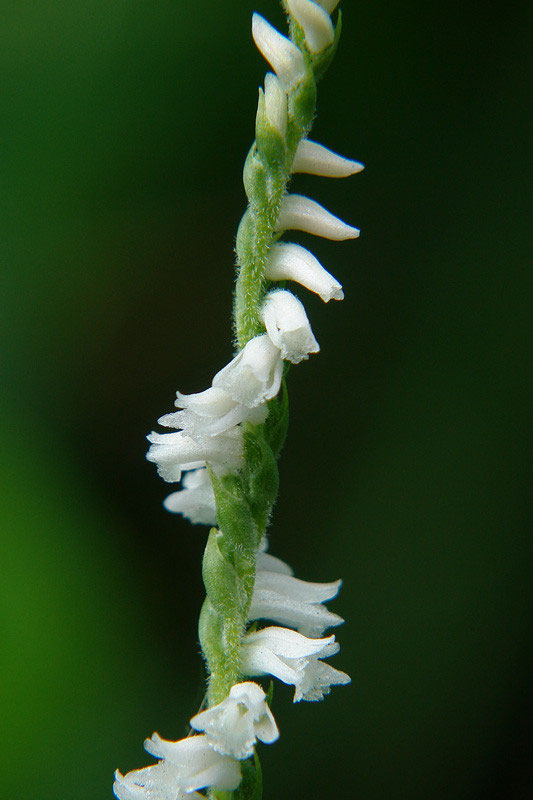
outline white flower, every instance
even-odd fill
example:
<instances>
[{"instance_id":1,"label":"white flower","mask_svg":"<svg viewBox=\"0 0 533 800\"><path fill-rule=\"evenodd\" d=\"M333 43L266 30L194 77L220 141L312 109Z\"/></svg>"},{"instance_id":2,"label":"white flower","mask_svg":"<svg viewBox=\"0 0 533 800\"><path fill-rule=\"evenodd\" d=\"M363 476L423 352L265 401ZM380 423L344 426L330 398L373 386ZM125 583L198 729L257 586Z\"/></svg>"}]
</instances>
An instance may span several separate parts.
<instances>
[{"instance_id":1,"label":"white flower","mask_svg":"<svg viewBox=\"0 0 533 800\"><path fill-rule=\"evenodd\" d=\"M248 614L248 620L268 619L295 629L306 636L313 638L321 637L326 629L342 624L344 620L338 615L329 611L323 604L337 595L342 583L340 580L330 583L314 583L300 580L285 574L261 570L257 572L251 604Z\"/></svg>"},{"instance_id":2,"label":"white flower","mask_svg":"<svg viewBox=\"0 0 533 800\"><path fill-rule=\"evenodd\" d=\"M334 40L334 30L328 13L322 6L312 0L286 0L289 10L304 31L305 39L310 52L315 54L320 52L332 44Z\"/></svg>"},{"instance_id":3,"label":"white flower","mask_svg":"<svg viewBox=\"0 0 533 800\"><path fill-rule=\"evenodd\" d=\"M233 791L241 781L240 763L231 757L217 753L211 746L208 739L205 735L192 736L175 742L161 739L158 734L154 733L151 739L145 740L145 749L153 756L163 760L168 765L176 768L176 780L177 788L186 792L193 792L204 787L212 787L224 791Z\"/></svg>"},{"instance_id":4,"label":"white flower","mask_svg":"<svg viewBox=\"0 0 533 800\"><path fill-rule=\"evenodd\" d=\"M233 791L241 781L239 762L228 756L221 755L212 748L206 736L194 736L175 742L162 740L156 733L152 738L145 741L145 747L148 752L161 760L152 766L130 772L124 776L117 771L115 775L114 793L119 800L183 800L188 797L194 800L204 800L202 796L196 793L197 789L212 787L222 791Z\"/></svg>"},{"instance_id":5,"label":"white flower","mask_svg":"<svg viewBox=\"0 0 533 800\"><path fill-rule=\"evenodd\" d=\"M265 571L274 572L286 575L292 575L293 571L290 566L280 559L270 555L266 551L268 547L268 541L266 536L263 536L259 547L256 559L256 572Z\"/></svg>"},{"instance_id":6,"label":"white flower","mask_svg":"<svg viewBox=\"0 0 533 800\"><path fill-rule=\"evenodd\" d=\"M264 93L265 99L265 107L267 118L274 129L284 138L286 133L287 119L287 96L278 78L272 73L267 73L265 77L265 89Z\"/></svg>"},{"instance_id":7,"label":"white flower","mask_svg":"<svg viewBox=\"0 0 533 800\"><path fill-rule=\"evenodd\" d=\"M250 340L232 361L216 374L213 380L213 386L224 390L237 402L252 408L276 396L280 388L283 371L283 365L279 349L273 345L267 335L263 334Z\"/></svg>"},{"instance_id":8,"label":"white flower","mask_svg":"<svg viewBox=\"0 0 533 800\"><path fill-rule=\"evenodd\" d=\"M261 687L253 682L244 682L234 685L231 689L228 697L219 704L200 713L191 719L191 725L194 729L205 732L211 746L219 753L241 759L251 757L257 739L265 743L271 743L279 739L279 732L273 716L267 703L265 693Z\"/></svg>"},{"instance_id":9,"label":"white flower","mask_svg":"<svg viewBox=\"0 0 533 800\"><path fill-rule=\"evenodd\" d=\"M184 473L182 480L182 489L171 494L163 502L165 509L173 513L178 513L189 519L191 523L216 526L217 522L215 499L211 483L207 469L201 468Z\"/></svg>"},{"instance_id":10,"label":"white flower","mask_svg":"<svg viewBox=\"0 0 533 800\"><path fill-rule=\"evenodd\" d=\"M219 388L212 386L205 391L189 395L184 395L178 392L175 405L185 410L164 415L158 420L159 424L168 427L182 428L191 438L202 437L211 437L229 430L239 424L247 422L254 424L261 424L265 420L267 413L266 405L259 406L252 408L236 401L226 392Z\"/></svg>"},{"instance_id":11,"label":"white flower","mask_svg":"<svg viewBox=\"0 0 533 800\"><path fill-rule=\"evenodd\" d=\"M307 69L303 55L297 46L289 39L280 33L258 13L254 13L252 19L252 34L256 45L263 56L271 66L285 89L289 90L305 76Z\"/></svg>"},{"instance_id":12,"label":"white flower","mask_svg":"<svg viewBox=\"0 0 533 800\"><path fill-rule=\"evenodd\" d=\"M147 437L151 444L146 456L147 460L156 463L159 475L167 482L175 482L180 480L182 471L190 470L205 466L206 462L213 463L230 470L239 468L242 464L242 431L238 428L233 428L220 435L202 439L194 440L181 431L167 434L152 433Z\"/></svg>"},{"instance_id":13,"label":"white flower","mask_svg":"<svg viewBox=\"0 0 533 800\"><path fill-rule=\"evenodd\" d=\"M187 792L177 787L181 773L179 768L165 761L161 761L152 766L132 771L123 776L117 769L115 773L115 781L113 787L113 791L118 800L205 800L204 796L196 792Z\"/></svg>"},{"instance_id":14,"label":"white flower","mask_svg":"<svg viewBox=\"0 0 533 800\"><path fill-rule=\"evenodd\" d=\"M284 682L295 686L294 703L303 699L311 701L319 700L329 693L331 686L349 683L350 679L348 675L331 667L320 659L336 653L340 649L333 636L321 639L310 639L295 631L279 627L271 627L246 634L243 639L241 649L241 666L243 674L255 676L270 674Z\"/></svg>"},{"instance_id":15,"label":"white flower","mask_svg":"<svg viewBox=\"0 0 533 800\"><path fill-rule=\"evenodd\" d=\"M276 290L268 293L262 307L261 315L271 342L280 350L282 358L296 364L307 358L309 354L318 352L320 348L312 332L305 310L301 301L288 291L284 290Z\"/></svg>"},{"instance_id":16,"label":"white flower","mask_svg":"<svg viewBox=\"0 0 533 800\"><path fill-rule=\"evenodd\" d=\"M358 237L360 232L357 228L352 227L333 215L313 200L300 195L288 194L283 197L276 226L278 232L293 229L299 230L337 241L349 239Z\"/></svg>"},{"instance_id":17,"label":"white flower","mask_svg":"<svg viewBox=\"0 0 533 800\"><path fill-rule=\"evenodd\" d=\"M344 298L341 284L329 273L323 267L310 251L299 245L291 243L277 242L270 249L265 274L266 278L273 281L289 280L296 281L306 288L320 296L325 303L332 299L340 300Z\"/></svg>"},{"instance_id":18,"label":"white flower","mask_svg":"<svg viewBox=\"0 0 533 800\"><path fill-rule=\"evenodd\" d=\"M298 145L291 169L292 173L308 173L326 177L343 178L359 172L365 168L361 163L342 157L331 150L317 143L304 138Z\"/></svg>"}]
</instances>

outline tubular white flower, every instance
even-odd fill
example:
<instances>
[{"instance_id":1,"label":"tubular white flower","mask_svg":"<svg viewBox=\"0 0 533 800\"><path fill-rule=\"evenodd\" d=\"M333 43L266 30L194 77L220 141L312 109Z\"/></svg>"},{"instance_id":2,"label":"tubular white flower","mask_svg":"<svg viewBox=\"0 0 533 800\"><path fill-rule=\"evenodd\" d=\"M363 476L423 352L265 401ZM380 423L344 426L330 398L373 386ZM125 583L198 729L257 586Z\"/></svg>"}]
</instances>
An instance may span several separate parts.
<instances>
[{"instance_id":1,"label":"tubular white flower","mask_svg":"<svg viewBox=\"0 0 533 800\"><path fill-rule=\"evenodd\" d=\"M251 339L232 361L216 374L213 380L213 386L224 390L237 402L252 408L276 396L280 389L283 370L283 364L279 349L273 345L266 333Z\"/></svg>"},{"instance_id":2,"label":"tubular white flower","mask_svg":"<svg viewBox=\"0 0 533 800\"><path fill-rule=\"evenodd\" d=\"M182 428L191 438L206 436L211 437L227 431L244 422L250 422L254 424L261 424L267 416L267 409L265 405L252 408L236 401L226 392L219 388L213 386L202 392L189 395L184 395L178 392L175 405L185 410L164 415L158 420L159 424L168 427Z\"/></svg>"},{"instance_id":3,"label":"tubular white flower","mask_svg":"<svg viewBox=\"0 0 533 800\"><path fill-rule=\"evenodd\" d=\"M243 638L241 649L242 669L243 674L254 676L270 674L284 682L295 686L294 703L303 699L312 701L319 700L329 693L331 686L349 683L351 679L348 675L333 668L319 659L336 653L340 649L333 636L321 639L310 639L295 631L278 627L271 627L246 634Z\"/></svg>"},{"instance_id":4,"label":"tubular white flower","mask_svg":"<svg viewBox=\"0 0 533 800\"><path fill-rule=\"evenodd\" d=\"M266 701L266 694L260 686L252 681L233 685L227 698L217 705L198 714L191 719L190 724L196 730L205 732L210 744L218 753L242 760L251 756L257 739L265 743L271 743L279 739L279 732L274 718Z\"/></svg>"},{"instance_id":5,"label":"tubular white flower","mask_svg":"<svg viewBox=\"0 0 533 800\"><path fill-rule=\"evenodd\" d=\"M216 505L213 490L207 469L201 468L184 474L182 480L182 489L171 494L164 500L163 505L169 512L178 513L189 519L191 523L217 526Z\"/></svg>"},{"instance_id":6,"label":"tubular white flower","mask_svg":"<svg viewBox=\"0 0 533 800\"><path fill-rule=\"evenodd\" d=\"M286 194L282 200L276 226L276 230L281 232L290 229L299 230L337 241L349 239L358 237L360 232L357 228L350 226L329 212L315 201L300 195L292 194Z\"/></svg>"},{"instance_id":7,"label":"tubular white flower","mask_svg":"<svg viewBox=\"0 0 533 800\"><path fill-rule=\"evenodd\" d=\"M327 302L332 299L342 300L344 296L341 284L328 272L324 269L320 263L310 251L299 245L291 243L279 242L273 245L270 250L265 272L265 277L271 281L290 280L297 282L306 288L320 296L323 301Z\"/></svg>"},{"instance_id":8,"label":"tubular white flower","mask_svg":"<svg viewBox=\"0 0 533 800\"><path fill-rule=\"evenodd\" d=\"M202 439L194 440L181 431L167 434L151 433L147 438L152 443L146 455L147 460L154 462L157 466L159 475L167 482L175 482L181 480L181 472L205 466L207 462L213 463L230 470L239 468L242 464L243 453L242 448L242 431L238 428L233 428L220 435Z\"/></svg>"},{"instance_id":9,"label":"tubular white flower","mask_svg":"<svg viewBox=\"0 0 533 800\"><path fill-rule=\"evenodd\" d=\"M263 571L273 572L285 575L293 575L293 570L288 564L280 559L269 554L266 551L268 547L268 541L266 536L263 536L260 544L256 558L256 572Z\"/></svg>"},{"instance_id":10,"label":"tubular white flower","mask_svg":"<svg viewBox=\"0 0 533 800\"><path fill-rule=\"evenodd\" d=\"M342 581L327 583L314 583L300 580L284 574L261 570L257 574L250 608L248 614L248 621L267 619L294 629L306 636L313 638L320 638L326 629L340 625L344 622L343 618L324 607L322 603L333 598L338 594Z\"/></svg>"},{"instance_id":11,"label":"tubular white flower","mask_svg":"<svg viewBox=\"0 0 533 800\"><path fill-rule=\"evenodd\" d=\"M287 96L278 78L272 73L267 73L265 77L265 89L264 93L265 99L265 108L267 117L270 123L284 139L286 133L287 119Z\"/></svg>"},{"instance_id":12,"label":"tubular white flower","mask_svg":"<svg viewBox=\"0 0 533 800\"><path fill-rule=\"evenodd\" d=\"M334 42L334 29L328 13L322 6L312 0L287 0L287 5L290 12L304 31L306 43L310 52L316 54L324 50Z\"/></svg>"},{"instance_id":13,"label":"tubular white flower","mask_svg":"<svg viewBox=\"0 0 533 800\"><path fill-rule=\"evenodd\" d=\"M118 800L205 800L204 796L196 792L187 792L177 787L181 773L179 768L163 760L154 765L146 768L131 771L124 776L117 770L115 774L115 781L113 787L113 791Z\"/></svg>"},{"instance_id":14,"label":"tubular white flower","mask_svg":"<svg viewBox=\"0 0 533 800\"><path fill-rule=\"evenodd\" d=\"M331 150L313 141L304 138L298 145L291 169L292 173L307 173L327 177L341 178L350 176L361 171L365 168L361 163L342 157Z\"/></svg>"},{"instance_id":15,"label":"tubular white flower","mask_svg":"<svg viewBox=\"0 0 533 800\"><path fill-rule=\"evenodd\" d=\"M288 291L280 289L268 293L263 304L261 315L269 337L273 344L280 350L282 358L296 364L308 358L309 354L319 352L319 346L313 334L303 305L300 300Z\"/></svg>"},{"instance_id":16,"label":"tubular white flower","mask_svg":"<svg viewBox=\"0 0 533 800\"><path fill-rule=\"evenodd\" d=\"M174 769L175 788L189 793L205 787L211 787L224 791L232 791L238 786L241 780L240 767L238 761L227 755L222 755L214 750L205 735L192 736L178 741L169 741L161 739L158 734L154 733L151 739L145 740L145 749L156 758L162 759L167 769Z\"/></svg>"},{"instance_id":17,"label":"tubular white flower","mask_svg":"<svg viewBox=\"0 0 533 800\"><path fill-rule=\"evenodd\" d=\"M290 89L294 86L305 76L307 69L303 55L297 46L289 39L280 33L258 13L254 13L252 19L252 34L256 45L263 56L271 66L285 89Z\"/></svg>"}]
</instances>

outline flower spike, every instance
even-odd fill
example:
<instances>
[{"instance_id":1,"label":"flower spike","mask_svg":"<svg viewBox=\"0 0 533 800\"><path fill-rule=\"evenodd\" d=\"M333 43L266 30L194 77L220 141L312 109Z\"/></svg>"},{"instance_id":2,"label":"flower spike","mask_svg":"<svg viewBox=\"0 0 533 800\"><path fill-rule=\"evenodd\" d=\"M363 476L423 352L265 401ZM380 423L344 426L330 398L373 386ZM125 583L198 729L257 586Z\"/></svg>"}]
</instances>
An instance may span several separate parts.
<instances>
[{"instance_id":1,"label":"flower spike","mask_svg":"<svg viewBox=\"0 0 533 800\"><path fill-rule=\"evenodd\" d=\"M276 226L276 231L284 231L290 229L294 229L309 233L333 240L339 241L359 237L360 230L345 223L314 201L301 195L290 194L283 197Z\"/></svg>"},{"instance_id":2,"label":"flower spike","mask_svg":"<svg viewBox=\"0 0 533 800\"><path fill-rule=\"evenodd\" d=\"M305 139L299 143L292 165L292 173L307 173L325 177L341 178L350 176L363 170L364 166L358 162L347 159L335 153L329 149L315 142Z\"/></svg>"},{"instance_id":3,"label":"flower spike","mask_svg":"<svg viewBox=\"0 0 533 800\"><path fill-rule=\"evenodd\" d=\"M289 19L289 36L284 36L256 12L252 18L252 38L271 68L258 95L254 140L244 164L243 184L249 202L237 232L235 251L237 271L233 308L235 356L214 375L209 388L189 395L177 392L175 409L157 420L168 431L150 433L147 460L154 463L163 480L182 484L164 499L164 508L189 519L192 523L211 526L201 567L206 593L197 629L209 679L204 707L190 720L195 733L179 741L167 741L155 734L144 745L158 763L123 775L117 771L113 788L117 800L201 800L228 796L237 788L240 800L260 799L262 782L257 750L259 743L272 744L280 735L263 687L244 677L272 676L294 687L294 702L321 700L334 686L350 683L350 677L325 661L340 650L334 636L323 635L344 620L325 605L337 595L342 582L312 583L295 578L291 566L267 552L266 532L276 498L279 478L277 463L288 428L289 405L286 379L289 363L297 364L320 350L303 304L292 292L272 284L290 280L319 295L324 302L344 299L341 283L303 246L279 240L285 230L296 229L337 241L356 238L360 232L309 198L286 192L293 173L303 172L330 177L347 177L363 167L308 139L316 110L317 84L335 54L341 29L329 19L339 0L281 0ZM275 624L257 629L259 620Z\"/></svg>"}]
</instances>

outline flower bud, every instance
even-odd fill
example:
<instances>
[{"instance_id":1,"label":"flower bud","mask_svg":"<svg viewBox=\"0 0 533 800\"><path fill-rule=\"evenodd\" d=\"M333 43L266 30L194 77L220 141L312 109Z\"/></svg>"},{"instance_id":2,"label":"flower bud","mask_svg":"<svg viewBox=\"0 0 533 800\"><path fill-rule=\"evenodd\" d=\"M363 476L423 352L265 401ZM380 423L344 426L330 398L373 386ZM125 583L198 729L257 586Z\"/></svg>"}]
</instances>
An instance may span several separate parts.
<instances>
[{"instance_id":1,"label":"flower bud","mask_svg":"<svg viewBox=\"0 0 533 800\"><path fill-rule=\"evenodd\" d=\"M328 13L322 6L312 0L287 0L287 4L290 12L303 30L307 47L312 54L316 54L323 51L333 43L335 35L332 23Z\"/></svg>"}]
</instances>

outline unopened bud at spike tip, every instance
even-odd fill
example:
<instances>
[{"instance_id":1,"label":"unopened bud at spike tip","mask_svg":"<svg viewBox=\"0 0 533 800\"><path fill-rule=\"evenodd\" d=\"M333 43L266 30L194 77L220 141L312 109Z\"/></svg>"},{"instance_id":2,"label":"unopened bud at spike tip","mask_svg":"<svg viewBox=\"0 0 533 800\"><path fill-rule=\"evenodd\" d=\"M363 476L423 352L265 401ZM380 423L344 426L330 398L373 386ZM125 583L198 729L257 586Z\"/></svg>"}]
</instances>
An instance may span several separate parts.
<instances>
[{"instance_id":1,"label":"unopened bud at spike tip","mask_svg":"<svg viewBox=\"0 0 533 800\"><path fill-rule=\"evenodd\" d=\"M306 44L309 50L312 54L317 54L323 51L333 43L335 35L332 23L328 13L321 5L311 0L287 0L287 5L291 14L296 20L304 32Z\"/></svg>"},{"instance_id":2,"label":"unopened bud at spike tip","mask_svg":"<svg viewBox=\"0 0 533 800\"><path fill-rule=\"evenodd\" d=\"M351 226L336 217L316 202L304 196L293 194L288 194L282 200L276 227L277 232L293 229L299 230L333 240L340 241L359 237L360 230Z\"/></svg>"},{"instance_id":3,"label":"unopened bud at spike tip","mask_svg":"<svg viewBox=\"0 0 533 800\"><path fill-rule=\"evenodd\" d=\"M307 173L325 177L341 178L356 174L365 168L361 163L342 157L331 150L315 142L305 139L298 145L291 169L292 173Z\"/></svg>"}]
</instances>

